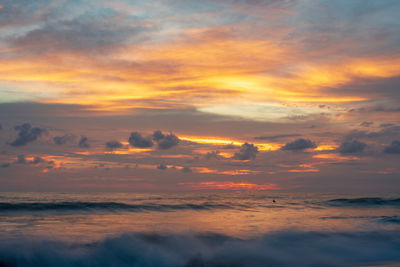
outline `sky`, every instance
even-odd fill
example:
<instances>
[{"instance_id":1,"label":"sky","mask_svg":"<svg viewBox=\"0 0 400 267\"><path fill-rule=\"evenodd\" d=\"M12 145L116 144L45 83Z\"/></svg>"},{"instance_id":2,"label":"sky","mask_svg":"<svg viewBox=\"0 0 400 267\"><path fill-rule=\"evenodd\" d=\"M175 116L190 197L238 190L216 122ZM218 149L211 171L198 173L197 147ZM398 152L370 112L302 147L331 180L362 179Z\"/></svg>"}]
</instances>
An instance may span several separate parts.
<instances>
[{"instance_id":1,"label":"sky","mask_svg":"<svg viewBox=\"0 0 400 267\"><path fill-rule=\"evenodd\" d=\"M323 192L393 192L400 187L400 21L400 0L221 0L217 1L169 0L142 1L70 0L0 0L0 191L186 191L197 190Z\"/></svg>"}]
</instances>

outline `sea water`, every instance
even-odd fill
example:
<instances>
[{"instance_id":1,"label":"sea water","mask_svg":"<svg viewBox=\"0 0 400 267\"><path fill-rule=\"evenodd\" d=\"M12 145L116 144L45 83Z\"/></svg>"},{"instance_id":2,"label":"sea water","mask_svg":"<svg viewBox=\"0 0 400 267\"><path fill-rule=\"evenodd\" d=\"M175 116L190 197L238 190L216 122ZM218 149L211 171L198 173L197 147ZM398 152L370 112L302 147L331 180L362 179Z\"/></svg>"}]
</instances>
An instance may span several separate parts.
<instances>
[{"instance_id":1,"label":"sea water","mask_svg":"<svg viewBox=\"0 0 400 267\"><path fill-rule=\"evenodd\" d=\"M226 192L209 193L191 192L187 193L0 193L0 266L200 266L396 266L400 261L400 194L345 195L316 193Z\"/></svg>"}]
</instances>

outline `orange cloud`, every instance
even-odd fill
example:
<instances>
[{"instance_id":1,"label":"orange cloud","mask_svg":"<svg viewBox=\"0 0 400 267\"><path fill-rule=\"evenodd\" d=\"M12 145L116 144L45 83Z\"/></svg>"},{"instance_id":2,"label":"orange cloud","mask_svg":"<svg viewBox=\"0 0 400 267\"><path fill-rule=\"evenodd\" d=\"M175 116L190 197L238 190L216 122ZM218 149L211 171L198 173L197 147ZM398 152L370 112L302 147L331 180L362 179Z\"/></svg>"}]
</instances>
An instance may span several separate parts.
<instances>
[{"instance_id":1,"label":"orange cloud","mask_svg":"<svg viewBox=\"0 0 400 267\"><path fill-rule=\"evenodd\" d=\"M272 190L279 190L280 188L275 184L266 184L262 185L244 182L233 182L229 181L225 182L211 181L206 181L208 182L192 183L181 183L178 185L189 186L196 189L213 189L234 190L234 191L241 190L257 191Z\"/></svg>"},{"instance_id":2,"label":"orange cloud","mask_svg":"<svg viewBox=\"0 0 400 267\"><path fill-rule=\"evenodd\" d=\"M205 137L185 136L180 136L178 137L182 140L203 144L220 145L234 145L239 146L243 145L246 141L241 141L228 139L224 139L220 137ZM251 142L256 146L257 146L260 151L268 151L275 150L279 149L281 145L280 144L272 143L255 143Z\"/></svg>"},{"instance_id":3,"label":"orange cloud","mask_svg":"<svg viewBox=\"0 0 400 267\"><path fill-rule=\"evenodd\" d=\"M192 170L197 173L210 173L214 174L231 175L243 175L256 174L263 173L260 171L255 171L246 169L232 170L224 170L224 171L212 169L204 167L193 167Z\"/></svg>"},{"instance_id":4,"label":"orange cloud","mask_svg":"<svg viewBox=\"0 0 400 267\"><path fill-rule=\"evenodd\" d=\"M313 155L313 158L329 160L338 161L356 160L359 160L360 158L361 157L353 156L346 156L334 153L328 153L326 154L319 154Z\"/></svg>"},{"instance_id":5,"label":"orange cloud","mask_svg":"<svg viewBox=\"0 0 400 267\"><path fill-rule=\"evenodd\" d=\"M290 169L292 170L288 170L288 172L295 173L311 172L318 172L321 170L317 169Z\"/></svg>"},{"instance_id":6,"label":"orange cloud","mask_svg":"<svg viewBox=\"0 0 400 267\"><path fill-rule=\"evenodd\" d=\"M400 57L372 57L358 58L344 57L334 63L327 61L318 62L311 60L305 61L301 51L293 44L282 46L277 40L265 39L240 38L231 34L230 28L219 27L184 30L173 35L171 39L140 46L133 44L106 53L100 57L90 57L82 53L49 51L45 56L7 57L0 62L0 81L10 82L15 90L32 97L40 96L42 103L63 103L92 105L91 109L112 112L129 110L133 108L173 108L190 105L196 107L217 106L228 101L234 103L253 103L263 101L303 104L312 103L341 103L363 101L380 95L378 91L375 96L352 93L343 94L323 88L332 88L349 83L359 77L385 78L400 75Z\"/></svg>"}]
</instances>

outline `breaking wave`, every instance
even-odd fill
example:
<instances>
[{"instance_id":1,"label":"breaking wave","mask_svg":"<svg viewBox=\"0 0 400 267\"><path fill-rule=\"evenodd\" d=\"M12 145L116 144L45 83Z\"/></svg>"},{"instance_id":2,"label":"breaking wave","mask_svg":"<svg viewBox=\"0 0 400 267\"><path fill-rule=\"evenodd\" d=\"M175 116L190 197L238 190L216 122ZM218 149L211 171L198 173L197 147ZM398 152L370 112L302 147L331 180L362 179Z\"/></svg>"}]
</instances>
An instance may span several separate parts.
<instances>
[{"instance_id":1,"label":"breaking wave","mask_svg":"<svg viewBox=\"0 0 400 267\"><path fill-rule=\"evenodd\" d=\"M355 266L377 264L396 263L400 262L400 231L385 231L383 232L344 232L340 233L322 232L279 232L267 234L256 238L244 240L218 234L152 234L134 233L106 239L98 242L85 244L69 244L58 241L40 240L32 241L32 239L9 241L0 241L0 266L79 266L83 267L94 266L181 267L249 267L282 266Z\"/></svg>"},{"instance_id":2,"label":"breaking wave","mask_svg":"<svg viewBox=\"0 0 400 267\"><path fill-rule=\"evenodd\" d=\"M212 204L208 203L196 204L189 203L185 204L130 204L114 202L55 202L51 203L45 202L40 202L32 203L26 202L28 203L0 203L0 211L25 211L29 212L34 211L84 211L129 211L133 212L148 211L162 211L185 210L199 210L222 209L228 209L235 207L223 204Z\"/></svg>"},{"instance_id":3,"label":"breaking wave","mask_svg":"<svg viewBox=\"0 0 400 267\"><path fill-rule=\"evenodd\" d=\"M382 216L381 218L376 221L378 222L388 224L400 224L400 216Z\"/></svg>"},{"instance_id":4,"label":"breaking wave","mask_svg":"<svg viewBox=\"0 0 400 267\"><path fill-rule=\"evenodd\" d=\"M323 203L324 204L331 206L344 206L342 207L349 206L355 206L359 207L366 206L364 207L373 206L396 206L400 207L400 198L391 199L377 198L379 197L374 198L368 197L370 198L342 198L329 200Z\"/></svg>"}]
</instances>

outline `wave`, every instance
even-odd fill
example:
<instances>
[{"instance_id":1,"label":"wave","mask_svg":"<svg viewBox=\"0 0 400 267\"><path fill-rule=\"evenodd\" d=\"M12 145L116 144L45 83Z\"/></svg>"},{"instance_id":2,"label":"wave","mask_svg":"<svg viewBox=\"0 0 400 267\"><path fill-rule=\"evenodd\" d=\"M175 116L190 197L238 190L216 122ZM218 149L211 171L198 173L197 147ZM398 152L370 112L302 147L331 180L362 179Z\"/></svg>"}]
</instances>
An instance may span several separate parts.
<instances>
[{"instance_id":1,"label":"wave","mask_svg":"<svg viewBox=\"0 0 400 267\"><path fill-rule=\"evenodd\" d=\"M386 224L400 224L400 216L323 216L325 217L320 217L320 219L325 220L340 220L359 219L363 219L368 220L374 222Z\"/></svg>"},{"instance_id":2,"label":"wave","mask_svg":"<svg viewBox=\"0 0 400 267\"><path fill-rule=\"evenodd\" d=\"M400 208L400 198L391 199L387 199L376 197L370 197L366 198L344 198L334 199L323 202L323 204L325 204L331 206L344 206L342 207L349 206L365 207L372 206L399 206Z\"/></svg>"},{"instance_id":3,"label":"wave","mask_svg":"<svg viewBox=\"0 0 400 267\"><path fill-rule=\"evenodd\" d=\"M12 241L0 241L0 266L82 266L95 266L180 267L229 267L300 266L353 266L394 263L400 263L400 231L384 231L382 232L344 232L340 233L324 232L279 232L267 234L256 238L244 240L224 235L211 233L201 234L155 234L133 233L105 239L97 242L85 244L70 244L59 241L24 239Z\"/></svg>"},{"instance_id":4,"label":"wave","mask_svg":"<svg viewBox=\"0 0 400 267\"><path fill-rule=\"evenodd\" d=\"M400 216L382 216L381 218L376 221L382 223L387 224L400 224Z\"/></svg>"},{"instance_id":5,"label":"wave","mask_svg":"<svg viewBox=\"0 0 400 267\"><path fill-rule=\"evenodd\" d=\"M41 202L29 203L31 202L17 203L4 203L4 202L0 204L0 211L4 212L9 211L13 212L16 211L71 211L127 211L135 212L146 211L162 211L185 210L200 210L223 209L231 209L235 207L223 204L212 204L208 203L196 204L189 203L185 204L130 204L114 202Z\"/></svg>"}]
</instances>

